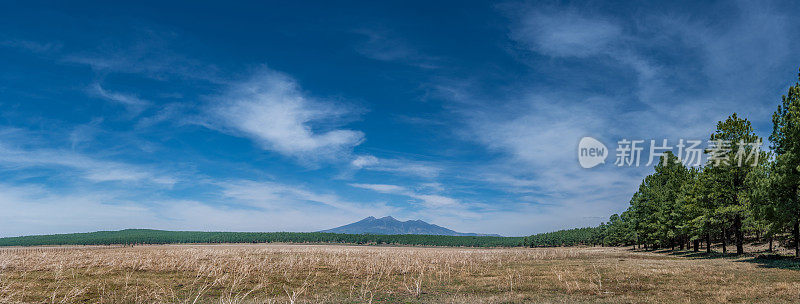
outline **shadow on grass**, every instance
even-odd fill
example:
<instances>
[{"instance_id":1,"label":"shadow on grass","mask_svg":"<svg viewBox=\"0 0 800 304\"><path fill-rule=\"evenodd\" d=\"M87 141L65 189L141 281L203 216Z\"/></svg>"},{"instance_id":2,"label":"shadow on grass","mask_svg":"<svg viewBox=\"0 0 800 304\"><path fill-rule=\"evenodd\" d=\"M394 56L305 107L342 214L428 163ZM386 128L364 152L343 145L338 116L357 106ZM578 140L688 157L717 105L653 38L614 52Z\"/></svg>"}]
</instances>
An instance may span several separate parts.
<instances>
[{"instance_id":1,"label":"shadow on grass","mask_svg":"<svg viewBox=\"0 0 800 304\"><path fill-rule=\"evenodd\" d=\"M708 253L704 251L695 252L691 251L667 250L648 250L648 252L658 253L693 259L728 259L737 262L753 263L758 265L759 267L798 270L800 270L800 259L790 256L777 254L766 252L741 254L716 252Z\"/></svg>"},{"instance_id":2,"label":"shadow on grass","mask_svg":"<svg viewBox=\"0 0 800 304\"><path fill-rule=\"evenodd\" d=\"M773 254L759 254L759 255L741 260L741 262L746 262L755 263L759 265L759 267L770 268L789 269L796 270L800 270L800 259L789 256Z\"/></svg>"}]
</instances>

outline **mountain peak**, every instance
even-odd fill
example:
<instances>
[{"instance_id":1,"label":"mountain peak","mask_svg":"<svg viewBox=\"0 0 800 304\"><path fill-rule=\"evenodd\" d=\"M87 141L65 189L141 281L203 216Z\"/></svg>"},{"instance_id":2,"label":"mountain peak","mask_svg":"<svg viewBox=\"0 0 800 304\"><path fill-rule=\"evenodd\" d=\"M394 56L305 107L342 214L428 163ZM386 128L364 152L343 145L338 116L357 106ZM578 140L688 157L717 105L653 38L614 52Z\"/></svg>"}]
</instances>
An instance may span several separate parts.
<instances>
[{"instance_id":1,"label":"mountain peak","mask_svg":"<svg viewBox=\"0 0 800 304\"><path fill-rule=\"evenodd\" d=\"M400 221L391 216L387 216L377 219L370 215L369 217L357 222L331 229L320 231L331 233L356 234L410 234L433 235L468 236L480 236L484 234L468 233L461 233L437 225L431 224L421 220L416 220Z\"/></svg>"}]
</instances>

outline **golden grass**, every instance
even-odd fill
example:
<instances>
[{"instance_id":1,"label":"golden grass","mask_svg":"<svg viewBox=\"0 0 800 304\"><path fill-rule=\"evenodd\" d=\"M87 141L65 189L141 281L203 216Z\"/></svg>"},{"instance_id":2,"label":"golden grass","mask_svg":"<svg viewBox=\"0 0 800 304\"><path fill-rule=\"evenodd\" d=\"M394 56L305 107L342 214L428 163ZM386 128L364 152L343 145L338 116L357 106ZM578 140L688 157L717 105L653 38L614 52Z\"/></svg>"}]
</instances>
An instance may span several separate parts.
<instances>
[{"instance_id":1,"label":"golden grass","mask_svg":"<svg viewBox=\"0 0 800 304\"><path fill-rule=\"evenodd\" d=\"M63 248L51 249L0 249L0 302L72 303L77 302L132 303L371 303L380 302L425 303L525 303L529 302L558 303L590 302L597 303L660 303L703 302L786 303L800 301L800 271L766 267L762 264L749 262L744 258L695 259L655 253L635 252L620 248L595 248L485 249L308 245L209 245Z\"/></svg>"}]
</instances>

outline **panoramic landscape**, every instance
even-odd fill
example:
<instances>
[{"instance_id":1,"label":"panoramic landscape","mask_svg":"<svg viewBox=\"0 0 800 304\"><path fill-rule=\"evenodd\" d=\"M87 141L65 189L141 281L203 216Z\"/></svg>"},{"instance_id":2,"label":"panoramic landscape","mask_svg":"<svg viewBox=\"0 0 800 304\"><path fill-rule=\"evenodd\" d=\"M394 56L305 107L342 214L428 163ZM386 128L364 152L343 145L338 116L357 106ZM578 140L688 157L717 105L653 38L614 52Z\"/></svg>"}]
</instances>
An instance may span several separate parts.
<instances>
[{"instance_id":1,"label":"panoramic landscape","mask_svg":"<svg viewBox=\"0 0 800 304\"><path fill-rule=\"evenodd\" d=\"M262 1L125 3L121 2L0 2L0 206L0 303L797 303L800 299L800 51L800 7L795 2L757 1L644 3L503 1L289 2Z\"/></svg>"}]
</instances>

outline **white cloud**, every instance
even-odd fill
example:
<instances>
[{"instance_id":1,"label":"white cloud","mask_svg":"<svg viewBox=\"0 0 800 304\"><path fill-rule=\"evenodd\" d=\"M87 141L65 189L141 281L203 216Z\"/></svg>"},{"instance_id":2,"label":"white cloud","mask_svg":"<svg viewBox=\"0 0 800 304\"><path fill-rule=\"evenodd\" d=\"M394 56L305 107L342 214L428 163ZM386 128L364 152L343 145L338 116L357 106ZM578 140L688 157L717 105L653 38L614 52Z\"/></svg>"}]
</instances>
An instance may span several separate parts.
<instances>
[{"instance_id":1,"label":"white cloud","mask_svg":"<svg viewBox=\"0 0 800 304\"><path fill-rule=\"evenodd\" d=\"M370 166L378 165L381 162L378 158L371 155L361 155L363 156L359 156L351 162L352 166L353 166L359 169Z\"/></svg>"},{"instance_id":2,"label":"white cloud","mask_svg":"<svg viewBox=\"0 0 800 304\"><path fill-rule=\"evenodd\" d=\"M370 155L360 155L351 161L351 166L357 169L395 173L428 178L436 177L441 173L442 169L432 164L423 162L400 159L388 159L380 158Z\"/></svg>"},{"instance_id":3,"label":"white cloud","mask_svg":"<svg viewBox=\"0 0 800 304\"><path fill-rule=\"evenodd\" d=\"M382 193L405 193L409 190L406 188L401 186L384 184L368 184L352 183L351 186L359 188L367 189Z\"/></svg>"},{"instance_id":4,"label":"white cloud","mask_svg":"<svg viewBox=\"0 0 800 304\"><path fill-rule=\"evenodd\" d=\"M126 107L131 114L135 116L140 113L151 104L150 102L139 98L133 95L116 92L112 92L105 89L98 83L94 83L90 88L90 93L101 98L120 104Z\"/></svg>"},{"instance_id":5,"label":"white cloud","mask_svg":"<svg viewBox=\"0 0 800 304\"><path fill-rule=\"evenodd\" d=\"M622 30L619 26L610 21L599 18L589 18L570 11L552 12L531 11L522 18L519 25L511 32L511 37L516 40L537 51L547 55L558 57L583 57L606 53L611 44L616 43L621 37Z\"/></svg>"},{"instance_id":6,"label":"white cloud","mask_svg":"<svg viewBox=\"0 0 800 304\"><path fill-rule=\"evenodd\" d=\"M704 76L703 83L711 93L704 97L710 104L745 115L756 123L760 120L770 124L771 114L777 105L780 94L785 94L786 85L795 82L800 53L796 51L800 46L800 40L796 39L798 24L795 17L776 2L758 2L736 1L730 4L735 13L733 18L725 18L723 22L713 24L701 19L668 17L655 18L654 27L658 30L677 37L676 42L682 46L697 51L698 64L695 69Z\"/></svg>"},{"instance_id":7,"label":"white cloud","mask_svg":"<svg viewBox=\"0 0 800 304\"><path fill-rule=\"evenodd\" d=\"M198 124L197 118L193 116L187 115L194 110L189 104L174 102L166 104L160 106L160 109L150 116L140 118L136 124L136 129L143 129L155 126L162 123L167 122L167 121L179 126L190 124Z\"/></svg>"},{"instance_id":8,"label":"white cloud","mask_svg":"<svg viewBox=\"0 0 800 304\"><path fill-rule=\"evenodd\" d=\"M218 69L214 66L197 61L175 51L172 44L176 41L177 34L169 28L158 28L151 24L146 26L140 26L124 31L117 35L99 37L92 47L84 48L77 52L62 54L60 61L65 63L85 65L90 67L99 74L115 73L136 74L154 79L163 80L174 78L193 79L206 81L213 84L223 83L218 74Z\"/></svg>"},{"instance_id":9,"label":"white cloud","mask_svg":"<svg viewBox=\"0 0 800 304\"><path fill-rule=\"evenodd\" d=\"M419 186L424 189L430 189L436 191L443 191L445 190L444 185L438 182L432 182L428 183L423 183Z\"/></svg>"},{"instance_id":10,"label":"white cloud","mask_svg":"<svg viewBox=\"0 0 800 304\"><path fill-rule=\"evenodd\" d=\"M73 129L69 134L69 139L71 146L73 150L79 145L84 143L91 142L94 138L96 134L101 133L102 130L98 126L103 122L103 118L95 118L90 122L86 124L82 124L75 127Z\"/></svg>"},{"instance_id":11,"label":"white cloud","mask_svg":"<svg viewBox=\"0 0 800 304\"><path fill-rule=\"evenodd\" d=\"M437 208L444 207L448 207L457 206L461 204L458 200L448 197L440 195L430 194L414 194L410 196L420 200L428 207Z\"/></svg>"},{"instance_id":12,"label":"white cloud","mask_svg":"<svg viewBox=\"0 0 800 304\"><path fill-rule=\"evenodd\" d=\"M366 38L355 46L355 50L362 55L369 58L382 61L393 62L401 62L421 68L431 69L439 67L438 59L424 54L418 50L410 46L408 42L389 31L384 30L365 29L354 31Z\"/></svg>"},{"instance_id":13,"label":"white cloud","mask_svg":"<svg viewBox=\"0 0 800 304\"><path fill-rule=\"evenodd\" d=\"M146 167L111 161L102 160L86 155L66 150L40 149L25 149L13 147L0 143L0 166L10 169L39 168L68 168L77 171L86 180L94 182L142 182L166 186L172 186L179 180L175 177L158 173L153 169Z\"/></svg>"},{"instance_id":14,"label":"white cloud","mask_svg":"<svg viewBox=\"0 0 800 304\"><path fill-rule=\"evenodd\" d=\"M436 194L418 193L417 191L413 191L405 187L395 185L383 184L372 184L354 183L349 185L358 188L366 189L381 193L406 196L417 200L422 203L424 207L433 209L447 207L464 207L460 201L456 199Z\"/></svg>"},{"instance_id":15,"label":"white cloud","mask_svg":"<svg viewBox=\"0 0 800 304\"><path fill-rule=\"evenodd\" d=\"M341 124L348 115L355 113L339 102L324 101L309 97L301 91L295 80L286 75L270 70L264 70L246 81L233 85L226 94L220 97L209 110L215 122L231 132L248 137L260 144L265 149L272 150L287 156L309 159L330 158L350 151L364 140L364 133L355 130L341 129L333 127Z\"/></svg>"},{"instance_id":16,"label":"white cloud","mask_svg":"<svg viewBox=\"0 0 800 304\"><path fill-rule=\"evenodd\" d=\"M218 183L222 188L221 194L226 197L251 206L271 210L293 209L306 210L310 207L302 207L311 204L321 210L327 208L319 208L320 204L341 212L348 212L355 216L366 216L378 214L389 214L394 209L381 203L367 204L346 201L334 194L312 191L303 187L272 182L243 180Z\"/></svg>"}]
</instances>

